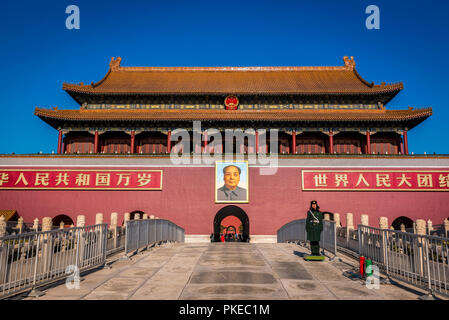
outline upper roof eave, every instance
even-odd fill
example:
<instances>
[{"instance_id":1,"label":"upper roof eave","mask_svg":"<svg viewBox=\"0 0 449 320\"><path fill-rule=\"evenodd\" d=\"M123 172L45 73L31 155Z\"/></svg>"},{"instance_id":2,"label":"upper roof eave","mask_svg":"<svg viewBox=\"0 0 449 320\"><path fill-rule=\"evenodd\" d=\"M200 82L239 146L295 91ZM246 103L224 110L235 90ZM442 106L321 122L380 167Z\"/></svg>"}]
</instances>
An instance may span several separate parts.
<instances>
[{"instance_id":1,"label":"upper roof eave","mask_svg":"<svg viewBox=\"0 0 449 320\"><path fill-rule=\"evenodd\" d=\"M218 95L234 94L239 95L370 95L389 94L388 101L403 88L402 82L397 83L376 85L365 80L356 72L354 58L343 57L345 66L325 67L124 67L120 66L121 58L112 58L108 72L99 82L88 85L63 83L63 89L76 99L77 94L100 95Z\"/></svg>"}]
</instances>

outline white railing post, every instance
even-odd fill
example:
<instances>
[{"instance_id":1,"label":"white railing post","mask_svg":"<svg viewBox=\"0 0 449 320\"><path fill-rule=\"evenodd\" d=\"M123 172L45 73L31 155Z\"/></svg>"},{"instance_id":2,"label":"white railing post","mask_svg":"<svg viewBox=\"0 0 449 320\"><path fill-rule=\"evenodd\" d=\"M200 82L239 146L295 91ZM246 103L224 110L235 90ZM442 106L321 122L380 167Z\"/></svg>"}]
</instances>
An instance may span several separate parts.
<instances>
[{"instance_id":1,"label":"white railing post","mask_svg":"<svg viewBox=\"0 0 449 320\"><path fill-rule=\"evenodd\" d=\"M77 256L78 261L77 266L80 270L82 268L84 263L84 259L85 245L83 228L85 225L85 216L83 215L78 215L77 218L77 227L81 228L77 230L78 234Z\"/></svg>"},{"instance_id":2,"label":"white railing post","mask_svg":"<svg viewBox=\"0 0 449 320\"><path fill-rule=\"evenodd\" d=\"M420 276L423 277L424 275L424 246L424 242L422 237L418 237L417 240L418 251L419 271ZM426 221L422 219L417 219L416 222L416 232L419 236L426 235Z\"/></svg>"},{"instance_id":3,"label":"white railing post","mask_svg":"<svg viewBox=\"0 0 449 320\"><path fill-rule=\"evenodd\" d=\"M362 225L369 226L369 216L365 214L362 214L360 220L360 224Z\"/></svg>"},{"instance_id":4,"label":"white railing post","mask_svg":"<svg viewBox=\"0 0 449 320\"><path fill-rule=\"evenodd\" d=\"M448 219L444 219L443 223L444 229L444 237L449 237L449 221Z\"/></svg>"},{"instance_id":5,"label":"white railing post","mask_svg":"<svg viewBox=\"0 0 449 320\"><path fill-rule=\"evenodd\" d=\"M51 235L47 233L42 238L43 243L42 250L43 270L45 272L47 272L50 268L52 248L51 239ZM42 221L42 230L43 232L47 231L51 231L53 226L52 219L51 217L44 217Z\"/></svg>"},{"instance_id":6,"label":"white railing post","mask_svg":"<svg viewBox=\"0 0 449 320\"><path fill-rule=\"evenodd\" d=\"M426 262L427 276L428 287L427 285L428 292L427 295L420 297L420 299L425 300L434 300L433 292L432 287L431 275L429 257L428 238L424 237L421 238L424 242L424 253Z\"/></svg>"},{"instance_id":7,"label":"white railing post","mask_svg":"<svg viewBox=\"0 0 449 320\"><path fill-rule=\"evenodd\" d=\"M103 224L103 213L97 213L96 216L95 223L96 225Z\"/></svg>"},{"instance_id":8,"label":"white railing post","mask_svg":"<svg viewBox=\"0 0 449 320\"><path fill-rule=\"evenodd\" d=\"M5 220L5 217L4 216L0 216L0 237L4 237L6 234L6 228L7 224Z\"/></svg>"},{"instance_id":9,"label":"white railing post","mask_svg":"<svg viewBox=\"0 0 449 320\"><path fill-rule=\"evenodd\" d=\"M35 262L34 269L33 280L32 289L28 296L33 297L39 297L43 295L44 295L44 293L36 289L37 275L38 271L39 259L39 254L41 238L41 234L37 234L37 237L36 242L37 240L36 249Z\"/></svg>"},{"instance_id":10,"label":"white railing post","mask_svg":"<svg viewBox=\"0 0 449 320\"><path fill-rule=\"evenodd\" d=\"M23 217L19 217L17 225L18 233L21 234L23 229L24 221Z\"/></svg>"},{"instance_id":11,"label":"white railing post","mask_svg":"<svg viewBox=\"0 0 449 320\"><path fill-rule=\"evenodd\" d=\"M118 237L117 232L118 215L116 212L112 212L114 213L111 213L110 224L110 228L112 231L113 241L113 245L114 249L116 249L118 240L117 237Z\"/></svg>"},{"instance_id":12,"label":"white railing post","mask_svg":"<svg viewBox=\"0 0 449 320\"><path fill-rule=\"evenodd\" d=\"M34 219L33 224L33 225L32 229L36 231L37 232L39 228L39 220L38 218Z\"/></svg>"},{"instance_id":13,"label":"white railing post","mask_svg":"<svg viewBox=\"0 0 449 320\"><path fill-rule=\"evenodd\" d=\"M126 212L125 214L124 212L124 226L126 230L127 225L127 221L130 221L130 213Z\"/></svg>"},{"instance_id":14,"label":"white railing post","mask_svg":"<svg viewBox=\"0 0 449 320\"><path fill-rule=\"evenodd\" d=\"M434 230L433 228L433 224L431 220L429 218L427 221L427 234L430 235L432 234L430 233Z\"/></svg>"},{"instance_id":15,"label":"white railing post","mask_svg":"<svg viewBox=\"0 0 449 320\"><path fill-rule=\"evenodd\" d=\"M379 220L379 229L388 229L388 218L386 217L380 217Z\"/></svg>"},{"instance_id":16,"label":"white railing post","mask_svg":"<svg viewBox=\"0 0 449 320\"><path fill-rule=\"evenodd\" d=\"M333 216L336 226L337 227L341 227L340 215L339 213L335 213Z\"/></svg>"}]
</instances>

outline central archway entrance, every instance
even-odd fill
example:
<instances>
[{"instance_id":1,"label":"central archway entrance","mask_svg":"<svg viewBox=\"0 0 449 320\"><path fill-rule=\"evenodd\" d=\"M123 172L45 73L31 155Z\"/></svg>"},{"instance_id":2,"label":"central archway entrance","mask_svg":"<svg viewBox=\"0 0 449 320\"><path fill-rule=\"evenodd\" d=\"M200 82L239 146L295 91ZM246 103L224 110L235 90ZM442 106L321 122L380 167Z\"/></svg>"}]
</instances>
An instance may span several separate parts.
<instances>
[{"instance_id":1,"label":"central archway entrance","mask_svg":"<svg viewBox=\"0 0 449 320\"><path fill-rule=\"evenodd\" d=\"M220 242L221 223L223 219L229 216L234 216L240 220L242 224L242 242L249 242L249 219L247 215L239 206L229 205L219 210L215 216L213 224L214 231L213 238L213 242Z\"/></svg>"}]
</instances>

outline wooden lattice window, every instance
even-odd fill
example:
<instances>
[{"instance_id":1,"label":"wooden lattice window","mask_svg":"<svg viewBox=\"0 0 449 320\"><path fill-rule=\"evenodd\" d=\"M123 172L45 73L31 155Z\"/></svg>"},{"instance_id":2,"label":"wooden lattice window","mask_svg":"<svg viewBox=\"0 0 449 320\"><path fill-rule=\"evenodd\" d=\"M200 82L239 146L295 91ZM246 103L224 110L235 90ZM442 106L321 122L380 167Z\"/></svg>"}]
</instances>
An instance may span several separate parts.
<instances>
[{"instance_id":1,"label":"wooden lattice window","mask_svg":"<svg viewBox=\"0 0 449 320\"><path fill-rule=\"evenodd\" d=\"M371 152L377 154L387 154L385 153L392 154L398 154L398 146L393 139L377 139L371 142Z\"/></svg>"},{"instance_id":2,"label":"wooden lattice window","mask_svg":"<svg viewBox=\"0 0 449 320\"><path fill-rule=\"evenodd\" d=\"M67 153L93 153L94 143L88 140L90 139L86 138L80 138L78 139L69 139L67 142L67 148L66 146Z\"/></svg>"},{"instance_id":3,"label":"wooden lattice window","mask_svg":"<svg viewBox=\"0 0 449 320\"><path fill-rule=\"evenodd\" d=\"M361 153L361 144L360 140L356 139L337 139L339 140L334 140L334 151L337 153L342 153L357 154Z\"/></svg>"},{"instance_id":4,"label":"wooden lattice window","mask_svg":"<svg viewBox=\"0 0 449 320\"><path fill-rule=\"evenodd\" d=\"M296 142L297 146L296 149L297 153L301 153L305 154L310 153L324 153L325 151L324 141L320 139L299 139L297 138Z\"/></svg>"}]
</instances>

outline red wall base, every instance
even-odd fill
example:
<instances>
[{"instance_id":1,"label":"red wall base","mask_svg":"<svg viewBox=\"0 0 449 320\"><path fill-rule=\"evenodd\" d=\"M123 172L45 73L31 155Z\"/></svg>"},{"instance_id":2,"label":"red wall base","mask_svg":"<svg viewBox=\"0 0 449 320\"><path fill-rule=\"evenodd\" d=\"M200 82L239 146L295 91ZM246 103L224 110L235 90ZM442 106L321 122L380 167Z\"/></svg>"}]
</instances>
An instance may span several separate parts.
<instances>
[{"instance_id":1,"label":"red wall base","mask_svg":"<svg viewBox=\"0 0 449 320\"><path fill-rule=\"evenodd\" d=\"M184 228L187 234L213 234L213 222L216 212L229 204L216 204L214 200L214 184L215 167L210 167L160 167L163 171L163 191L99 191L7 190L0 190L0 201L1 209L16 209L26 222L32 222L34 218L54 217L60 214L66 214L76 222L76 215L85 214L87 224L95 224L95 214L101 212L105 217L105 222L109 223L111 212L117 212L119 216L119 223L123 223L123 213L138 210L151 215L170 220ZM387 216L390 224L399 216L406 216L413 220L420 219L431 219L434 225L442 223L444 218L449 218L449 192L361 192L301 191L301 168L279 168L275 175L259 175L259 168L249 167L249 204L235 204L244 210L249 217L250 234L265 235L274 235L281 226L292 220L305 217L311 200L317 200L322 210L340 214L342 223L345 226L345 213L349 212L354 214L354 225L360 223L360 214L368 214L370 225L378 227L378 217Z\"/></svg>"}]
</instances>

